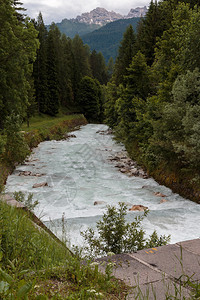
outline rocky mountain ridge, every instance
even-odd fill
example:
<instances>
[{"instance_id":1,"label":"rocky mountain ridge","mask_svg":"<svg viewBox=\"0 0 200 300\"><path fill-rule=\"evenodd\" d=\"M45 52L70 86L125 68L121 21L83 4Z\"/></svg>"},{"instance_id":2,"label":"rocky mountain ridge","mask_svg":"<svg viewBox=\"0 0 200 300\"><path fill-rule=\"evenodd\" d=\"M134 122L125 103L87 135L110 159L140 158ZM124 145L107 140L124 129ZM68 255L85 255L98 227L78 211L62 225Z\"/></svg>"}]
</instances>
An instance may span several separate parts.
<instances>
[{"instance_id":1,"label":"rocky mountain ridge","mask_svg":"<svg viewBox=\"0 0 200 300\"><path fill-rule=\"evenodd\" d=\"M99 25L102 26L108 23L113 22L120 19L127 19L136 17L140 17L145 16L146 13L148 9L145 5L144 7L138 7L134 9L131 9L128 15L124 16L120 14L113 11L107 11L106 9L98 7L95 9L89 12L81 14L81 16L77 16L75 19L71 19L71 21L80 23L93 24Z\"/></svg>"}]
</instances>

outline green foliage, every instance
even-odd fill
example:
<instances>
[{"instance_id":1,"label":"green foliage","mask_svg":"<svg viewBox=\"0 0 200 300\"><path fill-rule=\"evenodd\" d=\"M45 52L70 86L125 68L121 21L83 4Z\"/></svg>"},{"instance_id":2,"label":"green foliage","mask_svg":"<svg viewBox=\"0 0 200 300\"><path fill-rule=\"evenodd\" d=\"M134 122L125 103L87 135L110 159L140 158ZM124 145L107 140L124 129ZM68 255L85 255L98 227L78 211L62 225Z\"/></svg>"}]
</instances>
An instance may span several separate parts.
<instances>
[{"instance_id":1,"label":"green foliage","mask_svg":"<svg viewBox=\"0 0 200 300\"><path fill-rule=\"evenodd\" d=\"M47 76L47 31L43 21L43 18L41 12L38 17L37 22L35 26L38 31L38 38L40 43L40 47L37 52L37 58L34 64L33 69L34 86L35 90L35 95L38 107L38 111L41 112L45 113L47 109L47 105L49 97L48 87Z\"/></svg>"},{"instance_id":2,"label":"green foliage","mask_svg":"<svg viewBox=\"0 0 200 300\"><path fill-rule=\"evenodd\" d=\"M39 204L38 200L35 200L33 203L33 194L31 193L30 192L28 196L26 200L26 195L21 191L17 192L14 192L13 195L15 200L19 202L22 202L28 210L33 211L35 207Z\"/></svg>"},{"instance_id":3,"label":"green foliage","mask_svg":"<svg viewBox=\"0 0 200 300\"><path fill-rule=\"evenodd\" d=\"M90 64L93 77L98 80L101 84L106 84L108 80L108 77L105 62L104 58L101 52L99 53L98 53L94 50L93 50L90 56Z\"/></svg>"},{"instance_id":4,"label":"green foliage","mask_svg":"<svg viewBox=\"0 0 200 300\"><path fill-rule=\"evenodd\" d=\"M145 212L143 216L136 216L134 221L131 223L126 223L125 217L127 213L127 206L123 203L119 203L119 208L108 206L107 211L99 222L97 222L97 226L98 236L95 232L91 227L82 234L85 240L88 244L88 247L84 247L92 256L97 255L104 255L110 252L112 252L116 254L132 252L146 248L151 247L155 247L165 245L169 242L170 237L162 236L158 237L157 233L154 231L152 235L145 241L145 232L142 228L141 221L146 217L148 212Z\"/></svg>"},{"instance_id":5,"label":"green foliage","mask_svg":"<svg viewBox=\"0 0 200 300\"><path fill-rule=\"evenodd\" d=\"M107 299L111 295L115 295L122 299L121 295L125 294L127 289L124 285L113 280L108 271L106 277L98 271L98 266L94 268L89 260L83 264L79 257L73 256L63 244L57 242L42 229L35 225L24 211L11 207L0 200L0 297L3 299L89 299Z\"/></svg>"},{"instance_id":6,"label":"green foliage","mask_svg":"<svg viewBox=\"0 0 200 300\"><path fill-rule=\"evenodd\" d=\"M114 62L112 57L111 57L108 62L107 67L108 79L110 80L113 74L114 68Z\"/></svg>"},{"instance_id":7,"label":"green foliage","mask_svg":"<svg viewBox=\"0 0 200 300\"><path fill-rule=\"evenodd\" d=\"M106 124L112 128L114 128L117 124L118 119L118 115L116 110L115 108L115 104L119 94L119 90L120 90L116 85L110 82L107 84L106 91L106 100L104 106L105 120Z\"/></svg>"},{"instance_id":8,"label":"green foliage","mask_svg":"<svg viewBox=\"0 0 200 300\"><path fill-rule=\"evenodd\" d=\"M167 1L160 1L158 4L158 1L151 1L150 4L148 11L145 17L146 18L142 18L139 24L137 34L137 47L145 56L149 66L153 63L154 59L155 49L156 43L158 38L162 36L163 32L169 28L171 20L171 16L172 12L171 5L172 4Z\"/></svg>"},{"instance_id":9,"label":"green foliage","mask_svg":"<svg viewBox=\"0 0 200 300\"><path fill-rule=\"evenodd\" d=\"M78 98L78 102L87 120L90 121L96 122L100 121L102 101L102 94L101 87L97 80L95 80L87 76L82 79L82 80L79 87Z\"/></svg>"},{"instance_id":10,"label":"green foliage","mask_svg":"<svg viewBox=\"0 0 200 300\"><path fill-rule=\"evenodd\" d=\"M40 270L44 268L49 268L49 267L58 265L62 262L64 262L69 252L63 245L59 244L55 241L43 230L39 231L37 227L34 227L32 222L24 211L11 207L0 201L0 222L1 250L3 254L1 262L2 269L10 269L9 265L11 261L16 268L16 272L21 272L21 271L30 269L35 270Z\"/></svg>"},{"instance_id":11,"label":"green foliage","mask_svg":"<svg viewBox=\"0 0 200 300\"><path fill-rule=\"evenodd\" d=\"M5 118L12 113L19 114L23 117L25 117L27 108L29 104L29 99L28 99L30 87L30 82L29 82L32 70L32 63L34 62L38 45L37 36L37 32L34 28L33 24L27 19L23 21L19 20L11 1L6 0L0 2L0 76L0 128L3 128L4 124Z\"/></svg>"},{"instance_id":12,"label":"green foliage","mask_svg":"<svg viewBox=\"0 0 200 300\"><path fill-rule=\"evenodd\" d=\"M150 75L149 68L146 63L144 55L140 51L132 58L132 62L127 70L127 76L124 77L124 85L121 89L119 98L117 100L115 105L115 109L118 115L118 123L116 127L117 134L123 139L139 135L139 128L145 124L140 124L138 127L138 121L142 122L141 113L144 113L146 104L144 100L150 92ZM137 126L138 130L135 130L135 126Z\"/></svg>"},{"instance_id":13,"label":"green foliage","mask_svg":"<svg viewBox=\"0 0 200 300\"><path fill-rule=\"evenodd\" d=\"M56 116L60 108L67 110L80 111L78 100L78 93L81 80L86 76L94 77L96 79L102 84L106 84L108 79L107 70L103 55L94 51L91 54L89 47L83 44L82 40L77 34L72 40L61 34L57 26L53 23L48 27L49 31L47 31L44 25L41 12L35 25L35 26L39 33L40 48L37 54L37 59L34 65L34 71L33 73L35 89L35 97L38 107L38 111L41 113L45 113L51 116Z\"/></svg>"},{"instance_id":14,"label":"green foliage","mask_svg":"<svg viewBox=\"0 0 200 300\"><path fill-rule=\"evenodd\" d=\"M2 281L0 281L0 296L4 297L7 299L18 299L16 300L24 299L28 299L28 295L30 291L33 287L33 283L31 282L27 282L23 279L19 281L14 278L6 272L4 271L0 268L0 279L2 279Z\"/></svg>"},{"instance_id":15,"label":"green foliage","mask_svg":"<svg viewBox=\"0 0 200 300\"><path fill-rule=\"evenodd\" d=\"M157 121L157 123L154 129L154 140L156 140L161 144L160 150L165 153L167 149L171 155L172 160L173 158L172 151L175 155L176 159L179 160L182 165L189 165L197 170L200 165L199 156L199 141L200 135L199 126L200 122L199 118L200 106L200 74L198 69L196 69L192 72L188 71L185 75L178 76L173 86L172 92L173 102L167 104L163 107L161 119Z\"/></svg>"},{"instance_id":16,"label":"green foliage","mask_svg":"<svg viewBox=\"0 0 200 300\"><path fill-rule=\"evenodd\" d=\"M134 32L132 25L128 26L123 36L119 49L118 54L114 68L113 79L116 84L117 85L122 84L124 81L124 76L127 75L127 69L132 61L132 57L134 56L136 52L135 45L136 40Z\"/></svg>"},{"instance_id":17,"label":"green foliage","mask_svg":"<svg viewBox=\"0 0 200 300\"><path fill-rule=\"evenodd\" d=\"M4 124L5 128L4 133L6 137L5 150L3 158L10 164L19 163L23 162L27 155L30 153L27 145L25 142L23 133L20 132L20 127L21 123L20 121L20 117L15 115L11 115L6 118L6 120Z\"/></svg>"},{"instance_id":18,"label":"green foliage","mask_svg":"<svg viewBox=\"0 0 200 300\"><path fill-rule=\"evenodd\" d=\"M160 169L164 175L166 169L170 170L184 181L189 190L193 191L191 197L198 200L198 196L193 197L194 189L199 192L198 184L191 186L189 182L198 182L199 178L199 105L199 71L200 65L199 50L200 14L197 1L186 1L166 0L161 2L151 1L148 13L140 22L136 38L135 47L140 50L132 59L131 63L125 68L126 74L123 78L122 85L117 86L115 81L107 86L107 99L105 105L105 115L107 124L113 128L118 138L124 142L128 150L134 159L138 159L151 173L159 175ZM166 183L178 189L177 192L182 193L178 187L178 183L170 183L166 177ZM125 42L124 50L129 43ZM165 181L163 175L162 184Z\"/></svg>"},{"instance_id":19,"label":"green foliage","mask_svg":"<svg viewBox=\"0 0 200 300\"><path fill-rule=\"evenodd\" d=\"M2 135L0 135L0 159L1 159L3 154L5 150L5 142L6 144L5 137Z\"/></svg>"}]
</instances>

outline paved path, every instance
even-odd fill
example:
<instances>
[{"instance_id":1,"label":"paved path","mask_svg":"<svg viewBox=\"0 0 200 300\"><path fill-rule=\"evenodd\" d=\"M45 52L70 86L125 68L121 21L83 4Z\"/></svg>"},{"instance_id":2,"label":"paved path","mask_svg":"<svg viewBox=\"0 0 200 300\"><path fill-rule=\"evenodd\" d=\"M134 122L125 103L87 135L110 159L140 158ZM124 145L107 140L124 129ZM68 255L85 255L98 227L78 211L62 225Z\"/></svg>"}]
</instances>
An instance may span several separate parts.
<instances>
[{"instance_id":1,"label":"paved path","mask_svg":"<svg viewBox=\"0 0 200 300\"><path fill-rule=\"evenodd\" d=\"M115 256L98 259L101 261L106 261L106 265L100 267L101 271L104 271L107 264L110 261L116 264L113 270L113 275L117 278L123 280L128 285L135 288L128 297L128 299L146 299L150 300L179 299L195 299L191 297L192 289L188 284L188 278L192 283L200 282L200 239L195 240L187 241L165 246L149 249L141 250L135 253L129 254L113 255ZM170 294L177 298L167 298Z\"/></svg>"}]
</instances>

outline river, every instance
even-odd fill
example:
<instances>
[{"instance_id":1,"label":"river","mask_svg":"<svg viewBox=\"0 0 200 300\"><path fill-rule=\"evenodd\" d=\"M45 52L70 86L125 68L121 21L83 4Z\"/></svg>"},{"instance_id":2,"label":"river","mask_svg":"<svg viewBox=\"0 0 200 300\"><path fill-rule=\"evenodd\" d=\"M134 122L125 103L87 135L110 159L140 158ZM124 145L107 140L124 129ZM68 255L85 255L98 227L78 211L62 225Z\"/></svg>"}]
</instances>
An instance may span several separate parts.
<instances>
[{"instance_id":1,"label":"river","mask_svg":"<svg viewBox=\"0 0 200 300\"><path fill-rule=\"evenodd\" d=\"M126 202L132 204L140 204L148 207L150 211L147 217L143 222L143 227L148 234L152 233L154 229L160 234L171 235L171 243L187 240L199 237L200 211L200 205L183 198L177 194L172 193L170 189L160 185L151 178L145 179L138 177L129 177L125 174L122 174L109 159L118 153L125 150L123 145L115 142L111 135L103 135L98 132L107 129L107 125L97 125L89 124L72 133L76 136L66 140L60 141L48 141L40 143L38 147L34 149L30 157L24 164L17 167L13 174L8 177L6 188L6 192L22 191L26 193L33 193L35 199L39 200L39 204L35 210L35 214L41 218L45 224L59 236L61 236L62 228L62 216L66 221L66 234L71 245L83 245L83 241L80 235L80 231L85 231L88 227L95 227L96 222L100 219L108 204L115 205L119 202ZM166 195L167 202L160 204L160 198L154 195L155 192L160 192ZM127 220L131 221L138 212L127 212ZM33 184L45 182L49 185L38 188L33 188ZM24 176L23 171L28 171L41 176ZM104 201L99 205L94 205L94 201Z\"/></svg>"}]
</instances>

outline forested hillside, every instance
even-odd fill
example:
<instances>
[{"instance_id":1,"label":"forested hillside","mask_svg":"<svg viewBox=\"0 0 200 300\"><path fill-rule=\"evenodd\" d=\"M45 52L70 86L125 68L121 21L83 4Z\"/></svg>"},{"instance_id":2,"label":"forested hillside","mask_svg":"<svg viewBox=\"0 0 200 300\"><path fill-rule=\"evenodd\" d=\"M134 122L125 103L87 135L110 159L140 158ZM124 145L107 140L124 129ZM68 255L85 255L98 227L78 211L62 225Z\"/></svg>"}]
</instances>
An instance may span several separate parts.
<instances>
[{"instance_id":1,"label":"forested hillside","mask_svg":"<svg viewBox=\"0 0 200 300\"><path fill-rule=\"evenodd\" d=\"M123 36L123 34L126 29L130 24L136 32L137 25L140 19L141 18L131 18L129 19L123 19L112 22L107 24L99 29L85 35L82 35L82 39L85 44L88 44L91 49L91 50L95 50L102 53L106 61L107 62L108 62L111 56L114 60L116 58L120 42Z\"/></svg>"},{"instance_id":2,"label":"forested hillside","mask_svg":"<svg viewBox=\"0 0 200 300\"><path fill-rule=\"evenodd\" d=\"M81 36L82 36L100 28L101 26L102 25L93 24L81 23L75 20L73 20L63 19L60 23L56 23L56 25L62 34L64 34L68 37L73 38L77 34ZM49 29L50 25L49 26L48 24L47 29Z\"/></svg>"},{"instance_id":3,"label":"forested hillside","mask_svg":"<svg viewBox=\"0 0 200 300\"><path fill-rule=\"evenodd\" d=\"M126 30L118 52L113 76L107 87L107 101L105 107L106 123L113 128L117 137L124 142L131 155L142 163L157 180L170 186L183 195L199 202L200 190L199 186L200 180L199 168L200 164L200 80L200 56L199 52L200 40L200 22L199 1L188 1L164 0L158 2L151 1L146 17L140 21L136 36L131 27Z\"/></svg>"}]
</instances>

